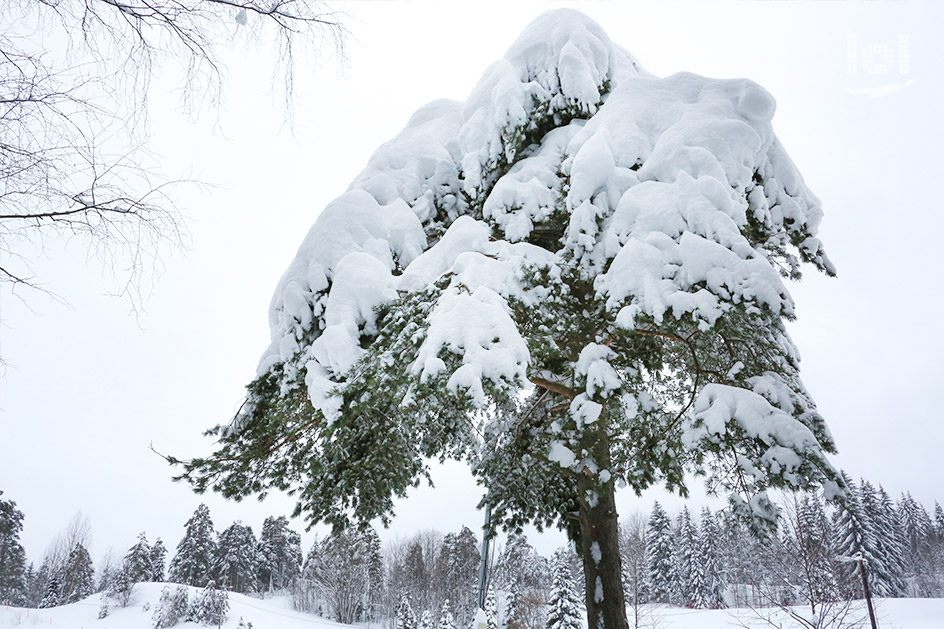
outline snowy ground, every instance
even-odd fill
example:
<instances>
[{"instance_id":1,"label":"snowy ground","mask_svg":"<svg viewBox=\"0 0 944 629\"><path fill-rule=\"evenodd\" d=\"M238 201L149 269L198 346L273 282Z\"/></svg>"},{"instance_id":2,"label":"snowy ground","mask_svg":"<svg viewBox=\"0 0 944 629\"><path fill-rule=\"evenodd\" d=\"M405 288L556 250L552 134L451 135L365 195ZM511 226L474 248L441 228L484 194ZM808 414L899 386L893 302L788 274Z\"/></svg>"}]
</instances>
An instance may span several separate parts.
<instances>
[{"instance_id":1,"label":"snowy ground","mask_svg":"<svg viewBox=\"0 0 944 629\"><path fill-rule=\"evenodd\" d=\"M152 629L152 612L160 596L162 584L149 583L137 585L132 604L125 608L114 608L106 619L97 619L100 604L98 595L80 602L55 608L42 610L7 607L0 607L0 627L47 627L59 629ZM332 629L346 626L319 617L294 611L287 598L258 599L238 594L230 594L230 615L223 628L236 629L240 619L252 623L254 629ZM766 623L754 612L746 610L696 610L647 606L642 626L660 629L728 629L732 627L775 627L786 629L800 626L785 620L782 616L772 618L776 624ZM944 629L944 599L882 599L877 602L879 625L882 629Z\"/></svg>"},{"instance_id":2,"label":"snowy ground","mask_svg":"<svg viewBox=\"0 0 944 629\"><path fill-rule=\"evenodd\" d=\"M48 609L30 609L7 607L0 607L0 627L31 626L61 629L153 629L152 615L164 585L160 583L142 583L135 586L132 602L127 608L113 607L108 617L99 620L100 598L96 595L77 603ZM254 629L339 629L347 626L293 610L289 598L281 597L263 600L239 594L229 593L230 610L228 620L221 625L225 629L236 629L241 619L252 624ZM195 629L200 625L180 624L180 628ZM200 589L191 587L191 598ZM145 611L145 604L150 608Z\"/></svg>"}]
</instances>

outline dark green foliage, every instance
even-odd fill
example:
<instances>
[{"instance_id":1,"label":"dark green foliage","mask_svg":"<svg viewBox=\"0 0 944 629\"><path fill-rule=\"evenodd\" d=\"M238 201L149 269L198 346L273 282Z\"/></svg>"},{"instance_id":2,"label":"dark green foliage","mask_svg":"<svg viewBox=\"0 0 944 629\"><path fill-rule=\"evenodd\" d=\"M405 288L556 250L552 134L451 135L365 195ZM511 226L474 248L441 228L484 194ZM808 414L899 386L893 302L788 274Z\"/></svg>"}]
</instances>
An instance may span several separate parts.
<instances>
[{"instance_id":1,"label":"dark green foliage","mask_svg":"<svg viewBox=\"0 0 944 629\"><path fill-rule=\"evenodd\" d=\"M26 562L25 552L18 538L22 530L24 514L16 508L16 503L10 500L0 500L0 602L15 605L24 605L27 601Z\"/></svg>"}]
</instances>

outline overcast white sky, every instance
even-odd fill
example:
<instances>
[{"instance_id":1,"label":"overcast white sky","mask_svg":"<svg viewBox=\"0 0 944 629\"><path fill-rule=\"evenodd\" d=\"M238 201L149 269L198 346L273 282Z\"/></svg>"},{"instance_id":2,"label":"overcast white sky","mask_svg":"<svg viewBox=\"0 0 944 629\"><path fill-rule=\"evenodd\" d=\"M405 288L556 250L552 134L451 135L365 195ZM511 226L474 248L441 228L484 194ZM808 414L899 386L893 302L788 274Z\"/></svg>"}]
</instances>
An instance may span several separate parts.
<instances>
[{"instance_id":1,"label":"overcast white sky","mask_svg":"<svg viewBox=\"0 0 944 629\"><path fill-rule=\"evenodd\" d=\"M643 4L632 2L357 2L336 5L350 13L346 64L329 57L299 63L295 137L281 131L281 112L269 92L270 71L251 54L235 55L219 132L214 114L191 121L158 81L152 108L153 147L170 175L192 175L219 187L185 194L182 204L193 236L189 253L171 257L137 321L124 300L109 296L117 284L78 248L50 247L36 269L73 307L31 297L28 308L7 293L0 294L0 353L10 365L0 383L0 489L27 514L23 539L30 559L38 563L47 544L78 510L90 517L96 557L112 546L122 555L142 529L173 549L197 503L207 501L218 529L239 518L259 530L263 517L291 512L287 497L237 504L212 496L199 497L169 480L172 472L147 446L184 457L210 451L201 431L232 416L268 342L267 307L276 283L321 208L344 190L376 148L399 131L415 108L438 97L464 100L489 63L500 57L532 17L547 9L571 5L590 15L655 75L689 71L713 77L748 77L766 87L779 102L774 128L826 210L821 236L840 273L837 279L818 278L811 269L802 283L791 287L800 318L790 329L802 354L804 379L830 426L840 450L834 463L897 494L907 489L928 506L944 499L940 393L944 350L939 258L944 222L941 205L944 81L941 7L932 2L716 2ZM399 505L390 538L425 526L447 531L482 525L474 506L481 493L460 464L437 473L437 490L422 489ZM656 490L642 498L620 495L621 513L650 509ZM550 535L537 543L548 554L564 538Z\"/></svg>"}]
</instances>

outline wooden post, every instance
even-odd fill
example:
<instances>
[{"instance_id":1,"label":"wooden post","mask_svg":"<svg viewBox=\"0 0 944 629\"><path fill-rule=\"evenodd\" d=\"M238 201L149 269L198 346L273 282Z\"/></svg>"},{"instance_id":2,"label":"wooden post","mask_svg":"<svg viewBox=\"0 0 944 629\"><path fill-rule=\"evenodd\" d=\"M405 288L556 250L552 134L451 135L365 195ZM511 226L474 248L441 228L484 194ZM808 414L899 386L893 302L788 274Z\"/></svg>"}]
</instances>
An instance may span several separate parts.
<instances>
[{"instance_id":1,"label":"wooden post","mask_svg":"<svg viewBox=\"0 0 944 629\"><path fill-rule=\"evenodd\" d=\"M863 583L864 593L870 618L872 629L878 629L877 623L872 602L870 588L868 583L867 574L865 566L866 562L865 558L860 556L858 560L859 561L861 578Z\"/></svg>"}]
</instances>

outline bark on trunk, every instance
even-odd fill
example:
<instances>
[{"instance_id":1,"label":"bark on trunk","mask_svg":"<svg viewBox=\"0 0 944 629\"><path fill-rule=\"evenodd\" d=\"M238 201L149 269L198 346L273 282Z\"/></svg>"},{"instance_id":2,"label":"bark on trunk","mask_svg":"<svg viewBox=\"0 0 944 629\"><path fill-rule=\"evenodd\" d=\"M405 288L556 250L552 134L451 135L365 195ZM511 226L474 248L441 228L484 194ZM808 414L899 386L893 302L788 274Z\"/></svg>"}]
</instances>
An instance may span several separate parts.
<instances>
[{"instance_id":1,"label":"bark on trunk","mask_svg":"<svg viewBox=\"0 0 944 629\"><path fill-rule=\"evenodd\" d=\"M586 602L588 629L628 629L624 594L622 584L621 556L619 550L618 522L615 501L615 490L612 482L594 487L593 478L589 477L579 482L580 553L583 561L586 589ZM596 491L597 501L587 501L587 491Z\"/></svg>"}]
</instances>

